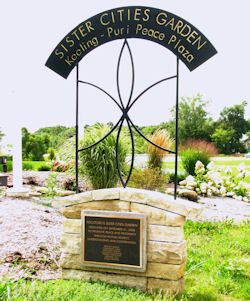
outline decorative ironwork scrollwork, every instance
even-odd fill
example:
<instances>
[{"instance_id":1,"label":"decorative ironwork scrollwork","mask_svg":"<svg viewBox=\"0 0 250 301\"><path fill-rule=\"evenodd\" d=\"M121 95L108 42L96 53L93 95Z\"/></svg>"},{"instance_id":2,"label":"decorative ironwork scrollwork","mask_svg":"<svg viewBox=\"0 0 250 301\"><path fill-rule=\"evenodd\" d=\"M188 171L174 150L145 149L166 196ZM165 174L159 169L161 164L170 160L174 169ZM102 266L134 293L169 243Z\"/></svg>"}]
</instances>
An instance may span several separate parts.
<instances>
[{"instance_id":1,"label":"decorative ironwork scrollwork","mask_svg":"<svg viewBox=\"0 0 250 301\"><path fill-rule=\"evenodd\" d=\"M118 106L122 113L122 115L118 121L110 131L101 139L93 144L86 147L78 150L78 152L91 148L102 142L105 139L113 132L118 128L116 142L116 162L117 168L119 175L120 180L124 189L128 183L133 169L134 163L134 141L133 132L132 128L142 137L149 143L150 143L156 147L167 152L175 154L176 152L162 147L156 144L146 137L134 124L129 116L129 112L132 106L139 100L141 96L154 87L159 84L177 77L176 75L170 77L164 78L154 83L148 87L137 96L133 99L134 86L135 80L135 73L134 62L131 49L127 40L125 39L120 52L117 65L116 77L116 81L118 94L118 101L112 95L102 88L92 83L86 81L78 80L78 82L84 84L89 85L101 91L105 94ZM129 173L125 181L124 180L121 173L118 155L119 140L121 131L125 120L128 126L131 140L132 150L131 164L130 166ZM129 54L132 71L132 78L129 96L128 100L127 105L124 105L124 101L121 94L119 77L120 73L120 69L121 59L123 54L126 47L129 53Z\"/></svg>"}]
</instances>

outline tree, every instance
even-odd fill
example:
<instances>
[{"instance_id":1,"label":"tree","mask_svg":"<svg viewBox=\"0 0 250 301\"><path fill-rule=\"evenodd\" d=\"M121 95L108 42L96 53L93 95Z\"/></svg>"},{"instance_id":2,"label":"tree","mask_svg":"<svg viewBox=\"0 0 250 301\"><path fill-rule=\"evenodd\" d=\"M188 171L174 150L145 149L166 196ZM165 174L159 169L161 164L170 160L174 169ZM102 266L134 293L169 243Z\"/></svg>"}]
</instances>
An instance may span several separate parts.
<instances>
[{"instance_id":1,"label":"tree","mask_svg":"<svg viewBox=\"0 0 250 301\"><path fill-rule=\"evenodd\" d=\"M41 161L43 160L43 156L47 151L49 147L50 143L50 138L48 134L41 134L41 135L29 133L27 129L26 128L22 128L22 156L24 160Z\"/></svg>"},{"instance_id":2,"label":"tree","mask_svg":"<svg viewBox=\"0 0 250 301\"><path fill-rule=\"evenodd\" d=\"M38 130L33 134L37 135L41 135L45 134L49 135L50 139L50 147L57 149L58 149L63 145L66 140L74 136L75 136L75 127L67 127L58 125L58 126L49 127L45 127Z\"/></svg>"},{"instance_id":3,"label":"tree","mask_svg":"<svg viewBox=\"0 0 250 301\"><path fill-rule=\"evenodd\" d=\"M27 128L23 127L25 128L22 128L22 159L24 160L28 158L29 154L29 150L28 145L29 137L30 133L28 132Z\"/></svg>"},{"instance_id":4,"label":"tree","mask_svg":"<svg viewBox=\"0 0 250 301\"><path fill-rule=\"evenodd\" d=\"M245 142L245 145L247 149L248 154L250 151L250 142L249 144L250 140L250 130L246 133L247 137L247 138ZM250 121L249 119L248 122Z\"/></svg>"},{"instance_id":5,"label":"tree","mask_svg":"<svg viewBox=\"0 0 250 301\"><path fill-rule=\"evenodd\" d=\"M235 136L235 131L232 129L225 129L217 127L213 135L211 136L212 140L215 144L220 154L221 153L226 154L230 154L232 149L232 143L234 134Z\"/></svg>"},{"instance_id":6,"label":"tree","mask_svg":"<svg viewBox=\"0 0 250 301\"><path fill-rule=\"evenodd\" d=\"M226 128L233 128L235 132L234 136L239 139L243 137L241 136L246 133L249 129L249 122L244 118L245 112L245 106L246 108L248 102L244 101L239 105L235 105L232 107L225 107L221 113L220 112L220 117L219 122L220 126Z\"/></svg>"},{"instance_id":7,"label":"tree","mask_svg":"<svg viewBox=\"0 0 250 301\"><path fill-rule=\"evenodd\" d=\"M250 123L244 118L245 112L245 108L248 102L244 101L239 105L235 105L232 107L225 107L221 113L220 112L220 117L217 123L216 122L217 128L220 128L220 131L217 131L217 134L223 135L226 133L221 130L227 131L231 135L231 139L229 144L231 149L230 148L230 153L244 152L245 148L243 144L240 140L245 133L249 130L250 130ZM215 135L214 138L212 139L215 139Z\"/></svg>"},{"instance_id":8,"label":"tree","mask_svg":"<svg viewBox=\"0 0 250 301\"><path fill-rule=\"evenodd\" d=\"M5 135L2 131L0 126L0 143L1 141L3 136L5 136Z\"/></svg>"},{"instance_id":9,"label":"tree","mask_svg":"<svg viewBox=\"0 0 250 301\"><path fill-rule=\"evenodd\" d=\"M187 98L182 97L179 103L179 113L178 126L179 140L182 144L187 138L201 139L205 140L210 141L210 135L212 123L212 120L207 117L208 114L205 108L209 101L204 101L201 94L198 94L192 98L187 97ZM171 110L172 115L173 119L169 123L169 130L172 137L175 137L175 118L176 110L175 105Z\"/></svg>"}]
</instances>

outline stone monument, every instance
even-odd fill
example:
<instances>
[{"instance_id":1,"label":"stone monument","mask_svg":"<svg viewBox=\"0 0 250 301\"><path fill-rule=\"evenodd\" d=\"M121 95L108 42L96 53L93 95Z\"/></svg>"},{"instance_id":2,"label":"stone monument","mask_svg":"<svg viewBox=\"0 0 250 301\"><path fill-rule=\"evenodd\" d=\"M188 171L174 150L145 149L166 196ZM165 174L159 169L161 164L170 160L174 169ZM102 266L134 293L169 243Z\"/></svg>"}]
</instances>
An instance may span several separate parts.
<instances>
[{"instance_id":1,"label":"stone monument","mask_svg":"<svg viewBox=\"0 0 250 301\"><path fill-rule=\"evenodd\" d=\"M171 196L162 193L145 190L126 188L115 188L111 189L106 189L90 191L66 197L59 198L53 201L53 207L60 208L65 219L63 222L63 233L61 239L61 246L62 252L60 263L63 279L81 279L87 281L95 281L99 280L118 285L132 287L142 290L148 290L161 289L167 292L179 292L184 290L185 284L184 275L185 267L185 263L187 255L183 229L187 218L191 218L198 217L202 211L202 207L196 203L177 198L176 200ZM143 256L145 260L145 268L141 271L137 271L132 267L123 267L122 264L115 268L110 265L106 266L96 264L87 266L83 263L82 256L82 244L87 237L87 233L83 231L83 225L81 221L82 212L87 212L90 216L92 212L100 211L100 215L105 215L105 212L113 212L113 217L119 217L121 213L140 214L145 216L145 224L141 239L145 241L146 248L142 248ZM99 254L95 256L99 258L103 255L104 246L113 245L120 253L119 243L112 243L112 240L120 237L120 246L124 246L122 240L125 233L115 233L114 228L102 227L93 227L92 234L97 240L101 240L102 248L99 248ZM104 229L113 230L105 233ZM125 227L120 222L121 227ZM123 228L118 228L119 232Z\"/></svg>"}]
</instances>

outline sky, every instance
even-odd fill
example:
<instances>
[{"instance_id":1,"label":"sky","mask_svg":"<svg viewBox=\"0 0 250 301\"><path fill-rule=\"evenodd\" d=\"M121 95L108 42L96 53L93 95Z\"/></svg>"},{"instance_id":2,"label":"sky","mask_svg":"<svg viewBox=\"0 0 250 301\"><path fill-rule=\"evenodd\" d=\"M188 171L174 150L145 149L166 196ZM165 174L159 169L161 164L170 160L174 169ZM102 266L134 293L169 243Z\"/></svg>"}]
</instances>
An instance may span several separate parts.
<instances>
[{"instance_id":1,"label":"sky","mask_svg":"<svg viewBox=\"0 0 250 301\"><path fill-rule=\"evenodd\" d=\"M180 61L180 81L179 97L191 97L198 93L202 94L204 100L210 100L207 109L210 117L216 120L223 108L239 104L245 99L248 103L245 117L250 119L250 87L249 78L250 62L249 53L250 43L249 38L250 20L249 16L250 0L212 0L208 1L192 0L161 1L157 0L145 1L98 0L86 1L45 0L41 1L24 0L22 1L15 0L1 2L1 48L0 128L6 134L3 143L12 143L17 134L18 128L25 126L31 133L42 127L60 125L75 126L76 73L74 69L66 80L45 66L45 62L55 47L66 34L83 21L103 11L117 7L138 5L155 7L172 13L188 21L200 30L216 48L218 53L192 72ZM154 82L167 76L174 75L176 59L172 52L155 43L138 39L130 39L129 43L134 57L136 75L134 97ZM115 76L117 62L122 43L120 39L97 48L81 60L80 67L80 79L92 82L102 87L112 95L117 98ZM144 95L133 108L130 115L134 123L140 125L153 125L170 119L170 108L175 104L175 82L169 82L159 85ZM105 96L91 87L81 85L79 93L79 127L97 122L116 122L121 114ZM129 94L131 82L131 69L128 60L128 53L125 51L121 64L121 90L124 97Z\"/></svg>"}]
</instances>

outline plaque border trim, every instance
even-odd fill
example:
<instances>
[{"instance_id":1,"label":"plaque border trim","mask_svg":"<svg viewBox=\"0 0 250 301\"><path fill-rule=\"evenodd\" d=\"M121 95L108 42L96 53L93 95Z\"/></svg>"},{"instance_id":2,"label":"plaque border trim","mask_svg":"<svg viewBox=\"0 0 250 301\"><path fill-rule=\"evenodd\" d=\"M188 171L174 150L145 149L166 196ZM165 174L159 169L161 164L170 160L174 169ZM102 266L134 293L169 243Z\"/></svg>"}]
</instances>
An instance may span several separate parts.
<instances>
[{"instance_id":1,"label":"plaque border trim","mask_svg":"<svg viewBox=\"0 0 250 301\"><path fill-rule=\"evenodd\" d=\"M101 268L112 269L123 270L141 272L146 272L146 265L147 261L146 250L147 233L146 228L146 218L145 214L140 213L128 212L113 211L95 210L82 210L81 215L81 265L88 267ZM107 263L91 261L84 261L84 239L85 225L84 220L85 222L85 216L92 216L114 218L124 218L135 219L140 220L140 265L138 266L125 264L113 263Z\"/></svg>"}]
</instances>

